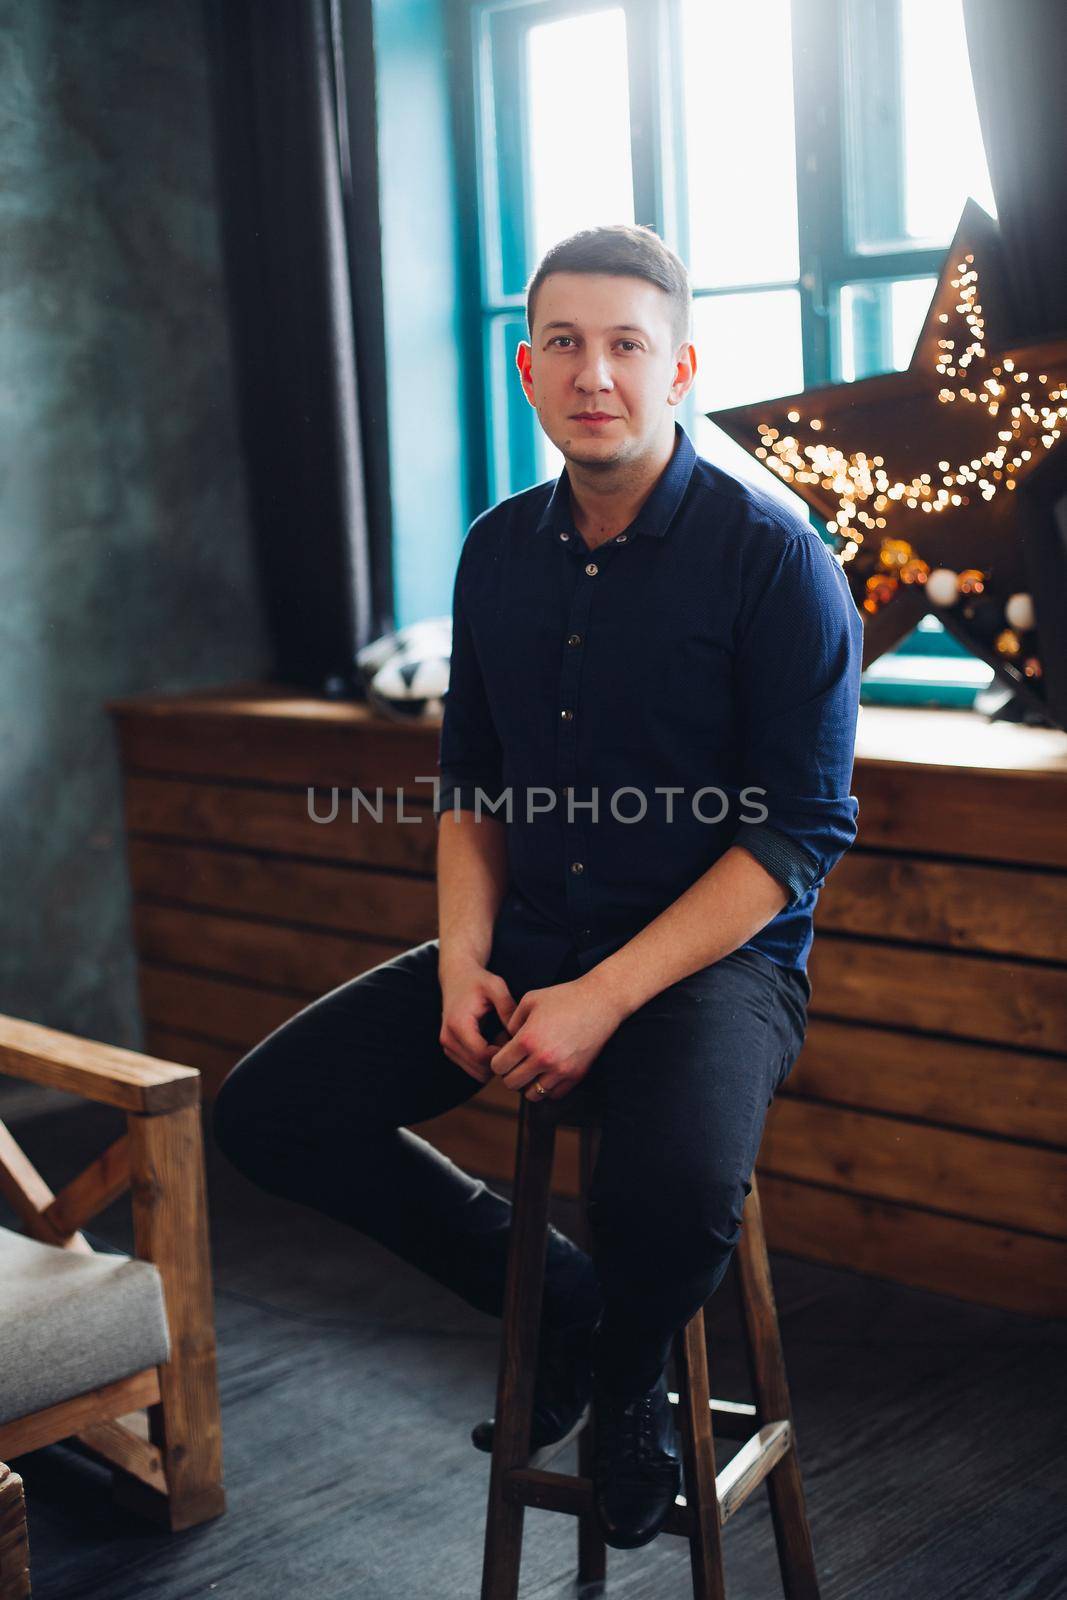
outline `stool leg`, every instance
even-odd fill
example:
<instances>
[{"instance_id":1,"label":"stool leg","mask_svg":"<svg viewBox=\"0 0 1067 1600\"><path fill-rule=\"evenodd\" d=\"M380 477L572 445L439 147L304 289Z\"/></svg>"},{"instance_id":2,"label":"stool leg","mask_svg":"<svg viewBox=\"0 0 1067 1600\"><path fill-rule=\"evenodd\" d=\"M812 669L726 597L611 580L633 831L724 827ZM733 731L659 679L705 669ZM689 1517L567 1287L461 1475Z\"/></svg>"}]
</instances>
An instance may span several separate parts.
<instances>
[{"instance_id":1,"label":"stool leg","mask_svg":"<svg viewBox=\"0 0 1067 1600\"><path fill-rule=\"evenodd\" d=\"M675 1337L674 1345L679 1391L679 1415L686 1499L691 1521L689 1538L694 1600L726 1600L711 1412L705 1328L703 1310L699 1310Z\"/></svg>"},{"instance_id":2,"label":"stool leg","mask_svg":"<svg viewBox=\"0 0 1067 1600\"><path fill-rule=\"evenodd\" d=\"M578 1584L583 1600L592 1600L598 1592L602 1593L606 1577L607 1547L594 1512L590 1508L578 1516ZM579 1220L576 1231L576 1242L589 1252L591 1245L591 1237L586 1210L596 1152L597 1129L584 1124L579 1131ZM581 1477L592 1480L595 1450L593 1417L578 1438L578 1472Z\"/></svg>"},{"instance_id":3,"label":"stool leg","mask_svg":"<svg viewBox=\"0 0 1067 1600\"><path fill-rule=\"evenodd\" d=\"M496 1407L483 1563L482 1600L517 1600L525 1507L508 1501L504 1494L507 1473L528 1463L540 1315L547 1247L548 1214L555 1135L554 1102L538 1108L521 1096L520 1103L512 1219L509 1240Z\"/></svg>"},{"instance_id":4,"label":"stool leg","mask_svg":"<svg viewBox=\"0 0 1067 1600\"><path fill-rule=\"evenodd\" d=\"M766 1480L786 1600L819 1600L819 1591L792 1416L756 1176L753 1170L736 1257L741 1309L750 1374L760 1424L789 1419L791 1445Z\"/></svg>"}]
</instances>

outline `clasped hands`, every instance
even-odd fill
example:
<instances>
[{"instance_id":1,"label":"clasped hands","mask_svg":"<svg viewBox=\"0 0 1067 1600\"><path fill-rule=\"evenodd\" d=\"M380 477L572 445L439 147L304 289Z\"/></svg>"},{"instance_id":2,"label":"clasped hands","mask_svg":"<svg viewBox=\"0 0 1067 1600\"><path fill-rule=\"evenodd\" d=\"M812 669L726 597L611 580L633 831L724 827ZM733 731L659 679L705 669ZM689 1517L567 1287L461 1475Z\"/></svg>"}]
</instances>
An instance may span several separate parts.
<instances>
[{"instance_id":1,"label":"clasped hands","mask_svg":"<svg viewBox=\"0 0 1067 1600\"><path fill-rule=\"evenodd\" d=\"M503 978L473 965L443 985L443 1023L438 1040L447 1056L484 1085L494 1076L529 1100L561 1099L583 1080L599 1053L627 1015L626 1010L592 974L527 992L516 1003ZM492 1008L505 1025L492 1042L486 1042L478 1024Z\"/></svg>"}]
</instances>

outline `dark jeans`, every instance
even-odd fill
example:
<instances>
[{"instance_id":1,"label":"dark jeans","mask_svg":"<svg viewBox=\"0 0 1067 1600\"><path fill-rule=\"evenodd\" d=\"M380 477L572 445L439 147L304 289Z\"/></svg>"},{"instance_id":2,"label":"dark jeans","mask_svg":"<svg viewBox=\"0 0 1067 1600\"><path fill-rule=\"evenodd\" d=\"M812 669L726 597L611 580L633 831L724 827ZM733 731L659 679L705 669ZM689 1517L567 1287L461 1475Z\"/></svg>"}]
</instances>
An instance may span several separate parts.
<instances>
[{"instance_id":1,"label":"dark jeans","mask_svg":"<svg viewBox=\"0 0 1067 1600\"><path fill-rule=\"evenodd\" d=\"M574 1093L592 1099L602 1131L588 1202L593 1261L554 1228L549 1235L543 1317L558 1327L586 1319L604 1304L598 1369L605 1383L634 1392L655 1383L669 1356L672 1337L716 1289L732 1255L769 1104L801 1051L810 989L806 976L753 951L739 950L661 991L621 1024ZM438 1040L442 1017L436 939L403 952L316 1000L254 1047L231 1071L217 1096L212 1127L227 1158L257 1185L351 1224L491 1314L501 1315L511 1203L460 1169L407 1127L470 1101L483 1086L444 1055ZM487 1038L500 1031L493 1013L482 1022ZM577 976L566 966L557 981Z\"/></svg>"}]
</instances>

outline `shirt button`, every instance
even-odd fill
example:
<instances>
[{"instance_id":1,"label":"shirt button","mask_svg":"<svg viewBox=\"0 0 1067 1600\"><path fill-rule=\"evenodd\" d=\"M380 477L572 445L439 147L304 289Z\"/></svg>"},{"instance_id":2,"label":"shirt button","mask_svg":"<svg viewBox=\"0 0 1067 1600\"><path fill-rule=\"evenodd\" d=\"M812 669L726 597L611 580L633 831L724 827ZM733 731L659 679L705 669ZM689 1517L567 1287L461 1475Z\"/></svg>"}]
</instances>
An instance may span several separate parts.
<instances>
[{"instance_id":1,"label":"shirt button","mask_svg":"<svg viewBox=\"0 0 1067 1600\"><path fill-rule=\"evenodd\" d=\"M584 870L584 863L578 861L571 863L571 871L575 874L581 874Z\"/></svg>"},{"instance_id":2,"label":"shirt button","mask_svg":"<svg viewBox=\"0 0 1067 1600\"><path fill-rule=\"evenodd\" d=\"M580 930L580 937L585 938L591 937L592 930L589 928L585 928Z\"/></svg>"},{"instance_id":3,"label":"shirt button","mask_svg":"<svg viewBox=\"0 0 1067 1600\"><path fill-rule=\"evenodd\" d=\"M597 575L599 569L596 563L589 562L585 567L586 574L592 576Z\"/></svg>"},{"instance_id":4,"label":"shirt button","mask_svg":"<svg viewBox=\"0 0 1067 1600\"><path fill-rule=\"evenodd\" d=\"M568 644L575 647L581 643L581 635L573 632L568 638Z\"/></svg>"},{"instance_id":5,"label":"shirt button","mask_svg":"<svg viewBox=\"0 0 1067 1600\"><path fill-rule=\"evenodd\" d=\"M621 533L623 534L618 535L615 542L620 544L627 542L629 536L625 533Z\"/></svg>"},{"instance_id":6,"label":"shirt button","mask_svg":"<svg viewBox=\"0 0 1067 1600\"><path fill-rule=\"evenodd\" d=\"M570 537L569 533L565 531L561 531L559 536L562 541L568 541Z\"/></svg>"},{"instance_id":7,"label":"shirt button","mask_svg":"<svg viewBox=\"0 0 1067 1600\"><path fill-rule=\"evenodd\" d=\"M569 709L565 709L560 712L562 720L569 721L573 720L573 711Z\"/></svg>"}]
</instances>

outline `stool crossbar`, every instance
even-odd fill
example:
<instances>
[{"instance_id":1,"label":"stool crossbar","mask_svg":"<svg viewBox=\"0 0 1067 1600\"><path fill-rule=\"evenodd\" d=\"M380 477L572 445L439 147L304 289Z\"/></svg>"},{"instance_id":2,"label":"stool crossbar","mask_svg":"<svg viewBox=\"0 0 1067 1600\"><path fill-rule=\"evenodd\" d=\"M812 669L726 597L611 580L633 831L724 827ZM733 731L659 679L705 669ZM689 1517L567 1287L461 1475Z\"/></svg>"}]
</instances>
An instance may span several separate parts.
<instances>
[{"instance_id":1,"label":"stool crossbar","mask_svg":"<svg viewBox=\"0 0 1067 1600\"><path fill-rule=\"evenodd\" d=\"M711 1399L703 1308L675 1337L673 1354L678 1386L675 1400L684 1472L684 1495L679 1496L663 1530L689 1539L693 1600L726 1600L720 1529L762 1482L767 1485L785 1600L818 1600L819 1595L756 1180L754 1171L735 1257L739 1303L754 1404ZM579 1129L579 1182L582 1242L587 1244L585 1210L598 1133L594 1116L561 1100L537 1104L520 1098L513 1202L483 1562L482 1600L517 1600L525 1507L570 1514L578 1520L578 1592L588 1600L604 1591L607 1552L592 1506L593 1421L578 1437L578 1476L528 1468L530 1438L556 1127L571 1126ZM744 1442L725 1469L716 1474L714 1435Z\"/></svg>"}]
</instances>

